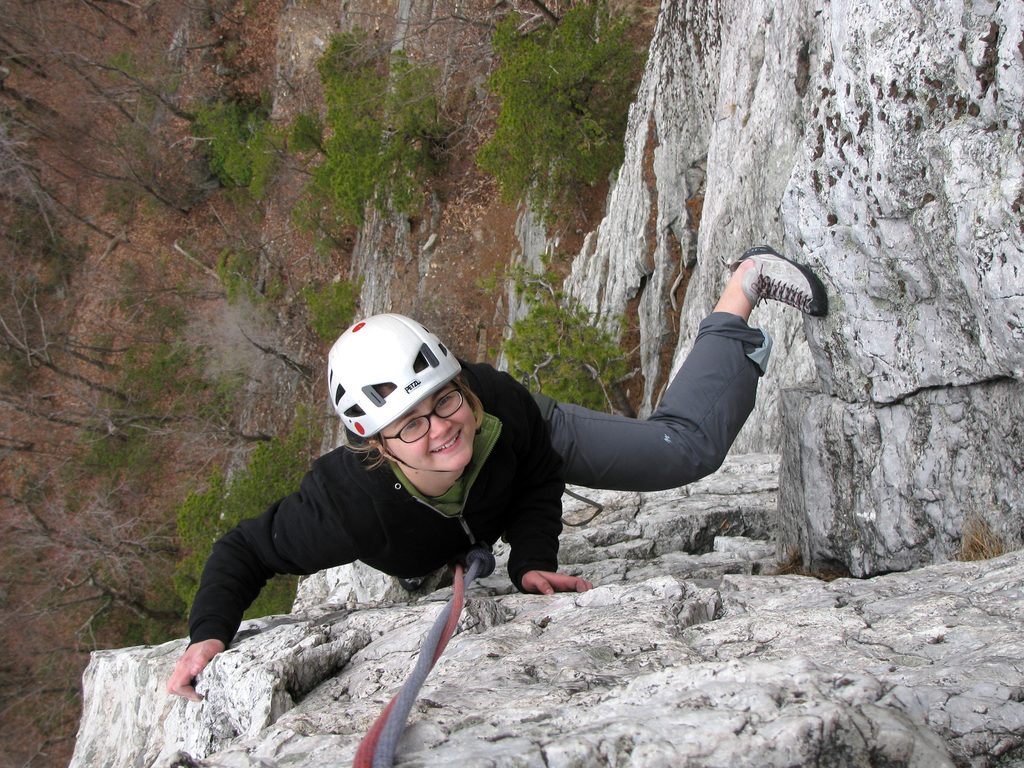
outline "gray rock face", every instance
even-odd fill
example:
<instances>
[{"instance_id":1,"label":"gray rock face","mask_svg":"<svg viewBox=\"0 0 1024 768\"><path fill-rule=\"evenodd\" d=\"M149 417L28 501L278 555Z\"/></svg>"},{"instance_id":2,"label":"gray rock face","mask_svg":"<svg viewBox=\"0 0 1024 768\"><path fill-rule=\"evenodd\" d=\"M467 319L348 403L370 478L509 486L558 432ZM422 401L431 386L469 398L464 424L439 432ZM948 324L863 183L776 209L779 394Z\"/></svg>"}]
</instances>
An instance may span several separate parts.
<instances>
[{"instance_id":1,"label":"gray rock face","mask_svg":"<svg viewBox=\"0 0 1024 768\"><path fill-rule=\"evenodd\" d=\"M360 308L364 315L391 311L390 285L395 272L395 264L399 262L410 262L413 257L408 241L409 227L406 217L395 214L385 216L371 207L367 212L367 220L359 232L352 257L351 278L363 280L360 295Z\"/></svg>"},{"instance_id":2,"label":"gray rock face","mask_svg":"<svg viewBox=\"0 0 1024 768\"><path fill-rule=\"evenodd\" d=\"M473 586L457 632L421 691L398 749L397 765L579 766L584 765L691 766L1009 766L1024 756L1024 619L1021 615L1024 552L983 563L953 563L861 581L766 575L775 565L773 544L751 538L716 536L726 519L751 535L770 528L777 490L775 457L752 455L730 459L720 474L676 494L602 493L597 500L605 507L591 523L565 534L564 568L590 577L598 586L588 593L542 597L513 593L502 570ZM233 648L217 657L198 682L207 699L198 705L168 697L162 687L184 643L95 653L85 677L85 711L72 766L193 766L229 768L298 765L313 768L350 764L362 736L404 681L449 589L409 600L368 602L367 584L337 581L333 592L306 593L316 607L248 624ZM567 499L567 519L590 515L583 504ZM684 550L713 540L714 550L691 554Z\"/></svg>"},{"instance_id":3,"label":"gray rock face","mask_svg":"<svg viewBox=\"0 0 1024 768\"><path fill-rule=\"evenodd\" d=\"M630 116L625 161L608 201L608 214L579 257L567 286L593 308L615 316L638 294L647 407L658 399L658 338L677 336L677 366L725 281L724 263L752 244L769 241L818 270L831 294L831 314L824 320L801 321L789 308L757 308L751 322L765 327L776 340L771 371L762 381L757 407L734 450L783 450L783 548L866 576L947 558L956 550L968 515L980 514L1010 548L1020 542L1019 438L1024 415L1019 399L996 395L989 382L1020 383L1024 364L1024 148L1020 139L1024 100L1024 6L1018 3L833 2L821 7L805 3L743 3L723 1L665 3L651 47L649 66ZM986 440L983 428L964 426L959 406L948 407L941 391L952 387L978 425L998 423L1003 451L963 446L966 439ZM832 414L827 424L802 412L780 414L786 404L804 406L802 398L783 399L783 390L810 385L835 401L813 411ZM692 269L677 331L669 323L670 286L683 268ZM895 444L910 413L929 438ZM696 232L686 202L700 199L703 209ZM968 503L966 491L978 478L984 479L980 497ZM947 508L936 502L950 495L958 500ZM937 474L936 455L949 458Z\"/></svg>"},{"instance_id":4,"label":"gray rock face","mask_svg":"<svg viewBox=\"0 0 1024 768\"><path fill-rule=\"evenodd\" d=\"M625 159L609 197L607 214L576 260L566 287L593 310L611 318L622 314L637 295L644 385L644 416L651 411L669 377L658 358L666 338L675 345L674 371L690 348L701 320L712 310L727 278L726 264L754 244L770 243L782 249L784 237L780 207L800 149L805 114L806 62L797 52L806 49L814 9L799 3L701 2L665 3L651 44L646 72L630 114L625 145ZM765 305L751 321L764 327L777 340L770 373L761 383L758 407L735 444L738 452L778 450L778 391L815 376L798 314ZM689 280L680 306L678 291L682 278ZM677 321L671 308L676 303L680 313Z\"/></svg>"},{"instance_id":5,"label":"gray rock face","mask_svg":"<svg viewBox=\"0 0 1024 768\"><path fill-rule=\"evenodd\" d=\"M965 529L982 526L1008 549L1021 548L1024 528L1024 445L1019 424L1012 417L1024 397L1024 383L1004 381L923 392L888 407L852 406L818 393L794 390L785 394L787 471L784 481L802 489L799 494L783 494L780 504L780 549L799 546L804 562L818 568L838 564L857 577L957 558ZM833 475L820 470L829 466L845 468Z\"/></svg>"},{"instance_id":6,"label":"gray rock face","mask_svg":"<svg viewBox=\"0 0 1024 768\"><path fill-rule=\"evenodd\" d=\"M798 241L822 271L834 297L828 321L808 326L822 390L832 401L793 396L785 429L794 428L784 454L786 534L779 545L796 548L815 561L833 561L862 576L947 559L958 549L966 521L981 519L1011 548L1021 541L1021 372L1024 368L1024 151L1021 140L1024 57L1021 48L1024 8L1019 3L935 4L879 3L867 14L854 4L832 3L818 17L820 52L810 88L818 95L783 207L788 238Z\"/></svg>"},{"instance_id":7,"label":"gray rock face","mask_svg":"<svg viewBox=\"0 0 1024 768\"><path fill-rule=\"evenodd\" d=\"M786 228L825 269L838 302L835 320L815 328L822 384L827 392L848 401L892 402L927 387L971 384L1002 377L1019 377L1024 367L1024 151L1020 134L1024 112L1024 57L1020 49L1024 12L1017 3L930 4L878 3L870 14L861 12L856 4L832 4L819 16L821 52L811 87L819 96L805 135L805 145L786 196Z\"/></svg>"}]
</instances>

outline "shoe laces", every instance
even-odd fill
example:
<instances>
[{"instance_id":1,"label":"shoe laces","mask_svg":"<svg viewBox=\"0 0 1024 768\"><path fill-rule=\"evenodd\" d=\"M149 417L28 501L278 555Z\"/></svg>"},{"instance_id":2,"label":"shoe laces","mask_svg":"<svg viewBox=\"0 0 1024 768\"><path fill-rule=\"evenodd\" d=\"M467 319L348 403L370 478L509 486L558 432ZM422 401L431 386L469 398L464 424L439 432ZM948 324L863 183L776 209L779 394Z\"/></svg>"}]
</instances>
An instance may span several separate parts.
<instances>
[{"instance_id":1,"label":"shoe laces","mask_svg":"<svg viewBox=\"0 0 1024 768\"><path fill-rule=\"evenodd\" d=\"M754 283L754 290L759 298L779 301L788 305L795 307L805 313L810 311L813 296L808 293L800 290L797 286L781 280L777 280L761 271Z\"/></svg>"}]
</instances>

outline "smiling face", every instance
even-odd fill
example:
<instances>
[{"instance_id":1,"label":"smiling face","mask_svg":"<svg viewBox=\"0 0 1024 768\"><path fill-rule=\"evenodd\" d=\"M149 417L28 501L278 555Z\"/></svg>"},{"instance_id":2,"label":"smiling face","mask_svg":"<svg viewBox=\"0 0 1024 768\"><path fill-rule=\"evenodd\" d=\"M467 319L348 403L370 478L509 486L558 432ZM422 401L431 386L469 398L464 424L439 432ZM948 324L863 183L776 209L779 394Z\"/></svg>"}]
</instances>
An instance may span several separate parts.
<instances>
[{"instance_id":1,"label":"smiling face","mask_svg":"<svg viewBox=\"0 0 1024 768\"><path fill-rule=\"evenodd\" d=\"M420 492L428 496L438 496L454 484L472 458L473 446L477 425L472 409L463 397L461 405L453 412L449 412L461 396L454 384L448 384L420 403L412 410L384 428L378 436L385 454L389 459L398 461L404 473ZM410 425L414 420L429 417L429 427L424 436L412 442L405 442L397 436L405 430L404 436L409 437ZM439 413L450 413L442 417Z\"/></svg>"}]
</instances>

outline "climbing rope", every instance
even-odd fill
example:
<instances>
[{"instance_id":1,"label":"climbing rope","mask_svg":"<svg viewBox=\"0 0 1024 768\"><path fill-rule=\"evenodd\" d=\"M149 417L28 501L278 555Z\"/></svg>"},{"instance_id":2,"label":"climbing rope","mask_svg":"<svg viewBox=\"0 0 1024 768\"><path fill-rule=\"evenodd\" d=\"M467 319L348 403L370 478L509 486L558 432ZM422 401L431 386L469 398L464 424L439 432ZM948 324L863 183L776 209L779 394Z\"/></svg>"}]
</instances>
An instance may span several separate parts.
<instances>
[{"instance_id":1,"label":"climbing rope","mask_svg":"<svg viewBox=\"0 0 1024 768\"><path fill-rule=\"evenodd\" d=\"M463 566L459 563L454 564L453 595L435 621L423 644L415 666L404 684L378 717L359 745L353 764L354 768L388 768L392 766L398 741L405 727L406 720L422 684L447 645L455 630L464 604L465 592L475 579L485 577L494 571L495 561L492 552L482 547L475 547L466 553L465 558L468 569L463 576Z\"/></svg>"}]
</instances>

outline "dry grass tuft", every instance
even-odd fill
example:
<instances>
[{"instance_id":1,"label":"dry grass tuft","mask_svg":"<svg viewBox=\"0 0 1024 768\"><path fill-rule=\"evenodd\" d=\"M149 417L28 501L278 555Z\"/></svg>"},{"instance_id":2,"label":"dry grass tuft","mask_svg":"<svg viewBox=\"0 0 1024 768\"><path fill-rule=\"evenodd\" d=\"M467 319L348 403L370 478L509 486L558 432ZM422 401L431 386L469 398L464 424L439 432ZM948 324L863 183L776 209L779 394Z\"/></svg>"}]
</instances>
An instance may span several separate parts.
<instances>
[{"instance_id":1,"label":"dry grass tuft","mask_svg":"<svg viewBox=\"0 0 1024 768\"><path fill-rule=\"evenodd\" d=\"M986 520L978 516L971 516L966 519L963 528L959 561L973 561L989 559L1002 555L1008 550L1005 544Z\"/></svg>"}]
</instances>

